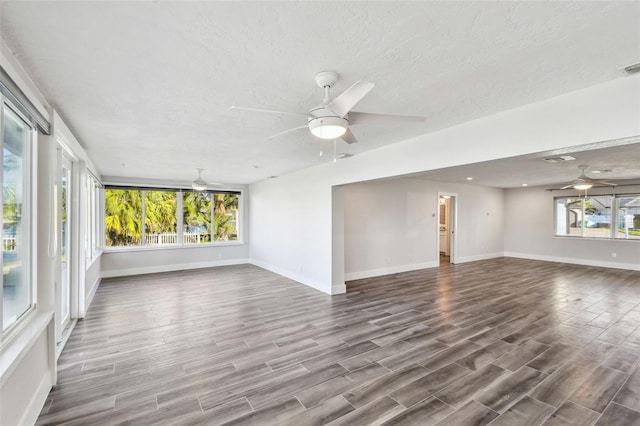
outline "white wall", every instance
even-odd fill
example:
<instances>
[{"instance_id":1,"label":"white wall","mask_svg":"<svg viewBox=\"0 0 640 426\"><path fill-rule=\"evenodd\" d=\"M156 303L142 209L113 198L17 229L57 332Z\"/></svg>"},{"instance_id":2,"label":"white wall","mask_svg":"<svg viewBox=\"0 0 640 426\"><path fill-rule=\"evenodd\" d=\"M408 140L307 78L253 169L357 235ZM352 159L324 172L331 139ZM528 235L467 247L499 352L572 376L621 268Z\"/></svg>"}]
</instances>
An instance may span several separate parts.
<instances>
[{"instance_id":1,"label":"white wall","mask_svg":"<svg viewBox=\"0 0 640 426\"><path fill-rule=\"evenodd\" d=\"M325 170L320 168L312 168L277 178L263 181L251 186L250 192L249 217L251 230L250 253L252 263L300 282L329 294L332 292L332 249L332 190L329 184ZM338 281L344 281L339 276Z\"/></svg>"},{"instance_id":2,"label":"white wall","mask_svg":"<svg viewBox=\"0 0 640 426\"><path fill-rule=\"evenodd\" d=\"M345 279L349 280L439 266L439 253L437 247L439 236L438 211L439 207L438 192L455 193L458 206L456 234L457 238L456 263L499 256L503 256L503 190L473 185L446 183L407 178L403 179L392 179L354 184L344 186L344 200Z\"/></svg>"},{"instance_id":3,"label":"white wall","mask_svg":"<svg viewBox=\"0 0 640 426\"><path fill-rule=\"evenodd\" d=\"M101 261L101 274L102 278L161 272L209 267L233 264L248 263L249 249L248 244L235 244L231 245L204 247L156 249L135 251L131 250L104 252Z\"/></svg>"},{"instance_id":4,"label":"white wall","mask_svg":"<svg viewBox=\"0 0 640 426\"><path fill-rule=\"evenodd\" d=\"M635 75L525 106L363 153L351 158L333 163L327 163L277 178L251 184L249 213L252 233L251 246L251 260L256 264L328 293L337 292L341 271L334 271L332 266L340 263L333 258L332 199L332 186L394 176L451 166L570 147L640 135L640 75Z\"/></svg>"},{"instance_id":5,"label":"white wall","mask_svg":"<svg viewBox=\"0 0 640 426\"><path fill-rule=\"evenodd\" d=\"M91 263L86 270L84 278L84 282L85 312L83 312L83 318L90 306L96 291L100 283L102 277L101 270L101 255Z\"/></svg>"},{"instance_id":6,"label":"white wall","mask_svg":"<svg viewBox=\"0 0 640 426\"><path fill-rule=\"evenodd\" d=\"M516 257L617 268L640 270L640 244L636 241L600 239L587 239L564 237L554 237L553 213L554 209L554 197L559 196L576 195L572 192L560 191L549 192L542 188L506 189L505 202L505 255ZM615 189L620 193L640 193L640 185ZM611 188L596 188L588 191L592 195L611 193ZM612 253L616 253L616 258L612 257Z\"/></svg>"}]
</instances>

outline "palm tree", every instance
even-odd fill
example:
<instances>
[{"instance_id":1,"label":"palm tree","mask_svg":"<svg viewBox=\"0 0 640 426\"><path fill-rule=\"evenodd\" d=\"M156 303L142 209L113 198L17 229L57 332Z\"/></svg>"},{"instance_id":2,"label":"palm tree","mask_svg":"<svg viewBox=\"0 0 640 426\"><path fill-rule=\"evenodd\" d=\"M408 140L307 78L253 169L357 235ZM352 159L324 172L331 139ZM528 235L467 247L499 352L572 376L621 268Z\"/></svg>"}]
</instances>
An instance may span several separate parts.
<instances>
[{"instance_id":1,"label":"palm tree","mask_svg":"<svg viewBox=\"0 0 640 426\"><path fill-rule=\"evenodd\" d=\"M177 193L174 191L145 191L145 221L146 233L150 234L169 233L175 233L177 226L176 210L177 204Z\"/></svg>"},{"instance_id":2,"label":"palm tree","mask_svg":"<svg viewBox=\"0 0 640 426\"><path fill-rule=\"evenodd\" d=\"M214 237L216 241L237 240L237 226L236 222L237 218L238 200L238 195L234 194L216 193L214 195Z\"/></svg>"},{"instance_id":3,"label":"palm tree","mask_svg":"<svg viewBox=\"0 0 640 426\"><path fill-rule=\"evenodd\" d=\"M105 204L106 216L105 220L106 240L106 246L116 246L140 244L142 235L142 220L141 216L142 208L142 195L141 190L105 189Z\"/></svg>"},{"instance_id":4,"label":"palm tree","mask_svg":"<svg viewBox=\"0 0 640 426\"><path fill-rule=\"evenodd\" d=\"M211 194L190 191L183 194L183 222L185 225L185 231L193 229L197 230L200 234L200 242L210 242L211 216Z\"/></svg>"}]
</instances>

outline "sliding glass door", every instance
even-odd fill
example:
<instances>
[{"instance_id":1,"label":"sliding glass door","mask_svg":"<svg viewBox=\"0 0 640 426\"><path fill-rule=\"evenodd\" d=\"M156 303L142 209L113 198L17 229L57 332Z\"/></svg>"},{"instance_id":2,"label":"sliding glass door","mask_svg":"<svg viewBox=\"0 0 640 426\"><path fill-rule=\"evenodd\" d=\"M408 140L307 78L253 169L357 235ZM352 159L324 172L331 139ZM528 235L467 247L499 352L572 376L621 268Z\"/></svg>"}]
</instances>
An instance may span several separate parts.
<instances>
[{"instance_id":1,"label":"sliding glass door","mask_svg":"<svg viewBox=\"0 0 640 426\"><path fill-rule=\"evenodd\" d=\"M60 259L61 265L60 294L60 330L64 330L70 321L71 302L72 265L73 259L71 255L71 222L72 216L71 212L72 196L72 163L67 157L63 155L61 169L61 181L60 185L61 191L60 213L61 245L61 255Z\"/></svg>"}]
</instances>

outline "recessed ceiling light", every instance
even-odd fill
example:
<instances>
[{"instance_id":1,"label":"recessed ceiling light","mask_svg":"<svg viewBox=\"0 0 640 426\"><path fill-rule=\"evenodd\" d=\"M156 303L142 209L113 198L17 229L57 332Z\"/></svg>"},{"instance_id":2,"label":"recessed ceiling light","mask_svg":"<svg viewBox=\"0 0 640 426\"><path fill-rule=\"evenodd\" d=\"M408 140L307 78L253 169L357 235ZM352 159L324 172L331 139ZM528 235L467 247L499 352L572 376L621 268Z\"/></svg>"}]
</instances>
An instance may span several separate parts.
<instances>
[{"instance_id":1,"label":"recessed ceiling light","mask_svg":"<svg viewBox=\"0 0 640 426\"><path fill-rule=\"evenodd\" d=\"M526 187L529 185L527 183L523 183L522 186L522 187Z\"/></svg>"},{"instance_id":2,"label":"recessed ceiling light","mask_svg":"<svg viewBox=\"0 0 640 426\"><path fill-rule=\"evenodd\" d=\"M594 174L599 174L602 172L599 170L592 170L591 173Z\"/></svg>"},{"instance_id":3,"label":"recessed ceiling light","mask_svg":"<svg viewBox=\"0 0 640 426\"><path fill-rule=\"evenodd\" d=\"M473 177L467 177L466 180L469 181L473 180Z\"/></svg>"}]
</instances>

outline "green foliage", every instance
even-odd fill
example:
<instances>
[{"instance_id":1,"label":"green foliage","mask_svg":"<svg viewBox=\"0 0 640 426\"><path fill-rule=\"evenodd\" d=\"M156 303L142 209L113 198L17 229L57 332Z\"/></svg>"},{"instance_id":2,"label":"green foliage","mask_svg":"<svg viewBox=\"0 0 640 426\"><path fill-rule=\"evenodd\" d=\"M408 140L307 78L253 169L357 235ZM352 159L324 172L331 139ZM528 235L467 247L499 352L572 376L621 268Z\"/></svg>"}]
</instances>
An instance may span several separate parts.
<instances>
[{"instance_id":1,"label":"green foliage","mask_svg":"<svg viewBox=\"0 0 640 426\"><path fill-rule=\"evenodd\" d=\"M140 190L134 190L105 189L105 199L106 215L105 220L106 242L106 246L119 246L140 244L142 235L142 220L141 216L142 208L142 195Z\"/></svg>"},{"instance_id":2,"label":"green foliage","mask_svg":"<svg viewBox=\"0 0 640 426\"><path fill-rule=\"evenodd\" d=\"M214 196L214 237L216 241L237 240L237 226L236 222L238 205L238 196L234 194L224 194L216 193Z\"/></svg>"},{"instance_id":3,"label":"green foliage","mask_svg":"<svg viewBox=\"0 0 640 426\"><path fill-rule=\"evenodd\" d=\"M235 194L209 193L200 193L189 191L183 193L183 214L184 232L193 229L200 233L200 242L210 242L212 234L215 241L237 240L238 236L236 223L239 197ZM107 246L121 246L142 244L142 190L105 189L106 216L105 220L106 240ZM144 224L146 234L177 233L177 201L178 191L157 191L145 191L145 213ZM214 221L211 220L211 212L213 202Z\"/></svg>"},{"instance_id":4,"label":"green foliage","mask_svg":"<svg viewBox=\"0 0 640 426\"><path fill-rule=\"evenodd\" d=\"M185 192L183 195L183 219L185 226L185 233L189 227L196 229L207 229L206 233L201 234L200 242L210 242L211 240L210 234L211 226L211 194L207 193L189 192Z\"/></svg>"},{"instance_id":5,"label":"green foliage","mask_svg":"<svg viewBox=\"0 0 640 426\"><path fill-rule=\"evenodd\" d=\"M163 233L175 233L177 229L177 220L176 216L177 200L177 193L173 191L145 191L145 222L146 232L150 234Z\"/></svg>"},{"instance_id":6,"label":"green foliage","mask_svg":"<svg viewBox=\"0 0 640 426\"><path fill-rule=\"evenodd\" d=\"M9 227L13 226L17 224L18 213L19 209L18 205L16 201L16 184L4 184L3 187L3 198L4 202L3 207L3 227Z\"/></svg>"}]
</instances>

